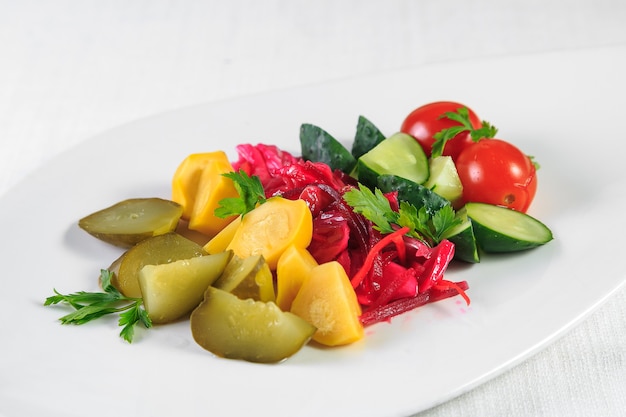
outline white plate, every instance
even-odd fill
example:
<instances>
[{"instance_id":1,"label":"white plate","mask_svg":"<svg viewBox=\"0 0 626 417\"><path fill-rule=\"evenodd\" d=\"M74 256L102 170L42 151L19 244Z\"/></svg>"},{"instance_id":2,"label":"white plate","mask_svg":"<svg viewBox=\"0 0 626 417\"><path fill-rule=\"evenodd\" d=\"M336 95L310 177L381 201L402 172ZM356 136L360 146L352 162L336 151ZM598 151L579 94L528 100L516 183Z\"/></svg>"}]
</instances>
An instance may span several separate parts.
<instances>
[{"instance_id":1,"label":"white plate","mask_svg":"<svg viewBox=\"0 0 626 417\"><path fill-rule=\"evenodd\" d=\"M433 66L193 107L129 124L95 137L52 161L12 190L0 202L0 228L3 232L3 285L0 294L0 415L109 416L123 410L126 415L151 416L249 415L270 412L276 416L406 416L452 398L497 375L552 342L594 309L624 282L621 239L626 223L618 208L626 206L626 175L622 167L625 145L618 128L623 119L623 75L626 71L626 48L592 50ZM224 149L234 157L234 144L265 142L298 153L298 129L301 122L317 123L339 138L351 141L359 114L365 115L389 135L398 129L404 115L417 105L441 98L465 102L500 128L500 137L513 141L541 163L539 191L530 212L553 228L556 239L542 248L516 255L489 258L479 265L452 269L448 279L466 279L470 284L471 307L464 306L458 297L417 310L371 328L362 342L343 348L323 350L307 347L283 364L267 366L216 358L194 344L186 322L142 332L131 346L120 340L114 319L82 326L61 326L57 320L66 310L41 306L54 287L63 292L95 289L99 269L107 266L120 252L90 237L76 227L78 218L127 197L169 196L169 181L176 166L188 153Z\"/></svg>"}]
</instances>

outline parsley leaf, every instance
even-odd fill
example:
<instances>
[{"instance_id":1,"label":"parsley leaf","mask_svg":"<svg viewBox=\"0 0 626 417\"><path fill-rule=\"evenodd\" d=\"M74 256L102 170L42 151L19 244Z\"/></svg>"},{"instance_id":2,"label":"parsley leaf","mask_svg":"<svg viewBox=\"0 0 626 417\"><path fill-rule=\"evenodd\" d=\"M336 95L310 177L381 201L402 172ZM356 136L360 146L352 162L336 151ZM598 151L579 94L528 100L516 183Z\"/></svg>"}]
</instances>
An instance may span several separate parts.
<instances>
[{"instance_id":1,"label":"parsley leaf","mask_svg":"<svg viewBox=\"0 0 626 417\"><path fill-rule=\"evenodd\" d=\"M120 333L120 336L130 343L132 342L134 334L135 324L140 322L147 328L151 327L151 321L146 312L143 308L140 308L140 303L136 303L127 310L119 314L118 325L124 327Z\"/></svg>"},{"instance_id":2,"label":"parsley leaf","mask_svg":"<svg viewBox=\"0 0 626 417\"><path fill-rule=\"evenodd\" d=\"M361 214L375 225L374 228L382 233L391 233L396 230L393 225L409 228L409 235L423 239L434 245L439 243L446 232L461 222L456 216L453 208L447 205L430 215L425 207L418 208L407 201L400 201L398 212L392 210L389 202L379 189L375 187L374 192L359 183L359 188L354 188L344 193L344 200L352 207L354 211Z\"/></svg>"},{"instance_id":3,"label":"parsley leaf","mask_svg":"<svg viewBox=\"0 0 626 417\"><path fill-rule=\"evenodd\" d=\"M422 237L432 242L432 233L429 224L428 224L430 217L425 207L418 208L408 202L402 201L400 205L398 224L403 227L409 227L410 232L408 233L416 237Z\"/></svg>"},{"instance_id":4,"label":"parsley leaf","mask_svg":"<svg viewBox=\"0 0 626 417\"><path fill-rule=\"evenodd\" d=\"M433 240L438 242L442 240L446 232L452 228L462 223L461 219L456 216L454 209L451 206L447 205L437 211L432 218L433 232Z\"/></svg>"},{"instance_id":5,"label":"parsley leaf","mask_svg":"<svg viewBox=\"0 0 626 417\"><path fill-rule=\"evenodd\" d=\"M394 230L390 223L397 223L398 214L391 209L389 201L377 187L374 192L361 184L359 189L354 188L344 193L343 198L352 207L354 211L362 214L374 224L374 228L382 233L392 233Z\"/></svg>"},{"instance_id":6,"label":"parsley leaf","mask_svg":"<svg viewBox=\"0 0 626 417\"><path fill-rule=\"evenodd\" d=\"M244 215L255 208L259 204L266 202L265 193L259 177L255 176L251 177L241 169L239 172L233 172L222 174L224 176L231 179L240 197L226 198L219 201L219 207L214 212L217 217L223 218L235 215Z\"/></svg>"},{"instance_id":7,"label":"parsley leaf","mask_svg":"<svg viewBox=\"0 0 626 417\"><path fill-rule=\"evenodd\" d=\"M453 112L446 112L439 118L446 118L450 120L458 122L460 126L454 126L441 130L433 135L434 140L431 153L434 158L442 155L446 143L460 133L467 131L469 132L473 141L476 142L484 138L493 138L497 133L497 128L486 121L482 121L481 127L477 129L473 127L469 118L469 111L466 107L462 107Z\"/></svg>"},{"instance_id":8,"label":"parsley leaf","mask_svg":"<svg viewBox=\"0 0 626 417\"><path fill-rule=\"evenodd\" d=\"M128 342L132 343L135 325L140 322L146 328L150 328L152 323L146 311L142 308L143 300L139 298L133 298L127 297L120 293L111 283L113 272L102 268L101 273L102 288L105 292L87 292L83 291L65 295L54 289L55 295L49 297L44 301L45 306L63 303L70 305L75 310L59 319L62 324L71 324L80 325L110 314L119 313L119 325L123 327L119 335Z\"/></svg>"}]
</instances>

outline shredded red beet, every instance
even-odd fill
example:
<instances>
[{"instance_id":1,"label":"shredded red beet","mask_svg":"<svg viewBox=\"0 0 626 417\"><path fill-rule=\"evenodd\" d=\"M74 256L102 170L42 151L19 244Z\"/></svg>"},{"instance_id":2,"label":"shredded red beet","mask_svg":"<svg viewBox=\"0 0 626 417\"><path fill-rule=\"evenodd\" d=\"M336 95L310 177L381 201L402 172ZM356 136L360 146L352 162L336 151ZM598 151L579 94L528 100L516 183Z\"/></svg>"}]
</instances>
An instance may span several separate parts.
<instances>
[{"instance_id":1,"label":"shredded red beet","mask_svg":"<svg viewBox=\"0 0 626 417\"><path fill-rule=\"evenodd\" d=\"M440 280L441 280L446 269L450 262L453 258L455 249L453 243L447 240L442 240L437 246L433 248L431 255L424 263L423 265L425 269L420 276L418 280L419 292L422 293L427 291Z\"/></svg>"},{"instance_id":2,"label":"shredded red beet","mask_svg":"<svg viewBox=\"0 0 626 417\"><path fill-rule=\"evenodd\" d=\"M400 237L407 233L409 229L405 227L397 230L394 232L387 235L376 243L369 251L365 260L364 264L358 272L351 279L351 281L353 288L357 288L369 272L373 266L376 256L380 254L387 244L392 243L392 242L397 244L397 237Z\"/></svg>"},{"instance_id":3,"label":"shredded red beet","mask_svg":"<svg viewBox=\"0 0 626 417\"><path fill-rule=\"evenodd\" d=\"M348 243L350 234L347 220L340 212L334 211L325 211L313 219L313 235L308 250L318 263L324 263L334 260L348 248Z\"/></svg>"},{"instance_id":4,"label":"shredded red beet","mask_svg":"<svg viewBox=\"0 0 626 417\"><path fill-rule=\"evenodd\" d=\"M382 306L374 308L370 308L364 311L360 318L361 322L365 327L383 321L388 321L393 317L429 303L438 301L458 295L463 296L469 306L469 299L465 293L469 287L466 281L463 281L455 283L451 283L455 285L444 288L434 288L429 291L410 298L404 298L392 301Z\"/></svg>"},{"instance_id":5,"label":"shredded red beet","mask_svg":"<svg viewBox=\"0 0 626 417\"><path fill-rule=\"evenodd\" d=\"M247 144L242 144L235 147L240 158L231 164L235 171L243 170L250 176L254 175L258 176L264 186L269 183L274 175L273 172L278 169L295 163L301 159L295 157L288 152L284 151L273 145L259 144L255 145Z\"/></svg>"},{"instance_id":6,"label":"shredded red beet","mask_svg":"<svg viewBox=\"0 0 626 417\"><path fill-rule=\"evenodd\" d=\"M313 216L313 237L308 250L318 263L336 260L343 266L349 277L363 311L360 321L365 326L390 319L395 316L428 303L459 295L469 304L469 299L465 291L469 288L466 282L453 282L443 279L444 273L454 255L454 244L445 239L433 248L421 240L406 235L408 228L401 228L392 233L383 235L374 228L371 222L352 210L343 198L343 193L357 185L353 178L339 171L333 171L328 165L318 162L306 161L272 145L237 145L239 159L232 164L235 170L243 170L249 175L259 176L267 197L278 195L291 199L301 199L306 202ZM385 194L393 210L398 210L399 203L396 191Z\"/></svg>"}]
</instances>

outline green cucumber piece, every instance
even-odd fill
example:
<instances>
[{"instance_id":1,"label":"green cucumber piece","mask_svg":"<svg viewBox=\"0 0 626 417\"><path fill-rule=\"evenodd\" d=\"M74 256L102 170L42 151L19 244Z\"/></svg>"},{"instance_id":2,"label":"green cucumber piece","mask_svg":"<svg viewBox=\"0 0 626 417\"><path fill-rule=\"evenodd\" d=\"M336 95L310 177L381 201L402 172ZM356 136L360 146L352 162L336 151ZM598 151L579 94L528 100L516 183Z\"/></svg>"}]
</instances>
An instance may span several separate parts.
<instances>
[{"instance_id":1,"label":"green cucumber piece","mask_svg":"<svg viewBox=\"0 0 626 417\"><path fill-rule=\"evenodd\" d=\"M332 170L340 170L347 174L351 173L356 164L356 158L353 157L350 151L345 148L341 143L320 127L310 124L302 124L300 130L300 140L302 157L306 160L325 163L330 166Z\"/></svg>"},{"instance_id":2,"label":"green cucumber piece","mask_svg":"<svg viewBox=\"0 0 626 417\"><path fill-rule=\"evenodd\" d=\"M429 160L430 175L424 186L450 201L454 206L461 200L463 192L463 187L456 168L455 164L450 156L438 156Z\"/></svg>"},{"instance_id":3,"label":"green cucumber piece","mask_svg":"<svg viewBox=\"0 0 626 417\"><path fill-rule=\"evenodd\" d=\"M361 156L357 161L358 181L371 188L375 187L377 182L377 177L381 175L393 175L404 178L420 185L427 180L429 176L429 168L428 159L421 146L413 137L407 134L399 132L385 139L368 152Z\"/></svg>"},{"instance_id":4,"label":"green cucumber piece","mask_svg":"<svg viewBox=\"0 0 626 417\"><path fill-rule=\"evenodd\" d=\"M467 211L467 216L471 219L478 246L485 252L497 253L502 252L514 252L533 248L545 244L553 239L553 234L547 226L535 218L527 214L507 208L483 203L468 203L464 206Z\"/></svg>"},{"instance_id":5,"label":"green cucumber piece","mask_svg":"<svg viewBox=\"0 0 626 417\"><path fill-rule=\"evenodd\" d=\"M159 198L131 198L117 203L111 206L93 213L80 219L78 223L79 227L91 235L107 243L124 248L129 248L148 238L174 231L183 213L183 207L176 202Z\"/></svg>"},{"instance_id":6,"label":"green cucumber piece","mask_svg":"<svg viewBox=\"0 0 626 417\"><path fill-rule=\"evenodd\" d=\"M371 122L363 116L359 116L355 135L351 152L354 157L358 158L368 152L385 139L384 134Z\"/></svg>"},{"instance_id":7,"label":"green cucumber piece","mask_svg":"<svg viewBox=\"0 0 626 417\"><path fill-rule=\"evenodd\" d=\"M422 185L401 177L393 175L380 175L377 179L376 187L380 189L383 193L397 191L399 200L406 201L414 206L419 210L421 207L425 207L428 214L432 216L443 207L450 204L449 201Z\"/></svg>"},{"instance_id":8,"label":"green cucumber piece","mask_svg":"<svg viewBox=\"0 0 626 417\"><path fill-rule=\"evenodd\" d=\"M454 243L455 247L455 252L454 259L470 263L480 263L480 258L477 243L473 228L471 219L468 218L466 209L464 207L456 212L456 217L461 219L461 223L446 232L442 237Z\"/></svg>"}]
</instances>

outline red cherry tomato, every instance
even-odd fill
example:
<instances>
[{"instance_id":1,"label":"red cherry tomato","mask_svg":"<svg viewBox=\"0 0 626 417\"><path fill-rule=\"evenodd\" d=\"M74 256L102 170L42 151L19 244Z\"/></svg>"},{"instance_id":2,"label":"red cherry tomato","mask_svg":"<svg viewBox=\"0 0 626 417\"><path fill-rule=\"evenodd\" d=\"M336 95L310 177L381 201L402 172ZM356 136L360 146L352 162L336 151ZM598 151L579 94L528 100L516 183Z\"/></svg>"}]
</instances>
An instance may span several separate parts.
<instances>
[{"instance_id":1,"label":"red cherry tomato","mask_svg":"<svg viewBox=\"0 0 626 417\"><path fill-rule=\"evenodd\" d=\"M445 112L455 112L460 108L468 106L455 102L447 101L440 101L427 104L415 109L406 117L401 126L401 131L413 136L421 145L427 155L430 156L432 145L434 141L433 135L444 129L461 125L457 122L446 118L440 118ZM469 132L462 132L446 143L444 148L443 155L451 156L455 162L462 150L468 145L473 143ZM480 128L482 123L480 119L475 112L468 108L470 122L475 129Z\"/></svg>"},{"instance_id":2,"label":"red cherry tomato","mask_svg":"<svg viewBox=\"0 0 626 417\"><path fill-rule=\"evenodd\" d=\"M508 207L522 212L526 212L535 195L537 184L536 169L530 158L513 145L508 142L498 139L483 139L467 147L460 154L456 163L457 170L463 186L463 202L481 202Z\"/></svg>"}]
</instances>

